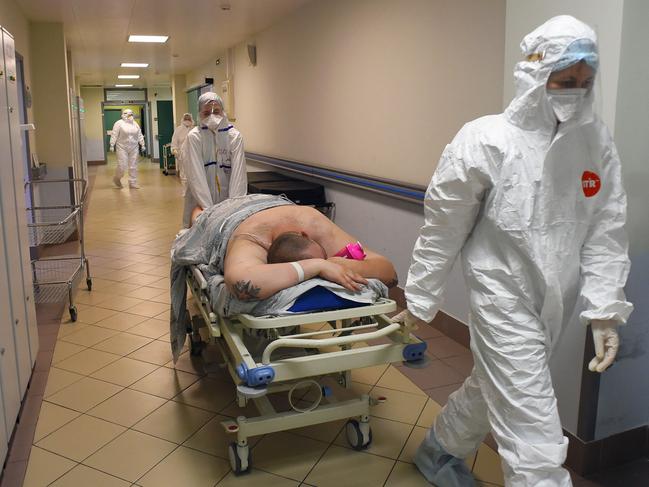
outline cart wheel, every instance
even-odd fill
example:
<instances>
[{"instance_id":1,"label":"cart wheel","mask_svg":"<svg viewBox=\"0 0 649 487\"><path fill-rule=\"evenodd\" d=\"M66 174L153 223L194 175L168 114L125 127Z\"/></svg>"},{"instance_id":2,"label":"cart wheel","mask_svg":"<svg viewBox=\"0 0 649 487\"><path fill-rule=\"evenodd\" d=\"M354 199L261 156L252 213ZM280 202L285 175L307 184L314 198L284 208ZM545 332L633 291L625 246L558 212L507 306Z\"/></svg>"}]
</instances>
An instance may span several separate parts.
<instances>
[{"instance_id":1,"label":"cart wheel","mask_svg":"<svg viewBox=\"0 0 649 487\"><path fill-rule=\"evenodd\" d=\"M169 174L167 170L163 170L163 174L166 176Z\"/></svg>"},{"instance_id":2,"label":"cart wheel","mask_svg":"<svg viewBox=\"0 0 649 487\"><path fill-rule=\"evenodd\" d=\"M356 450L363 450L368 448L372 441L372 432L369 423L360 423L356 420L349 420L346 424L346 435L349 445Z\"/></svg>"},{"instance_id":3,"label":"cart wheel","mask_svg":"<svg viewBox=\"0 0 649 487\"><path fill-rule=\"evenodd\" d=\"M232 442L229 446L228 450L231 467L236 476L249 472L251 468L251 454L248 446L239 446L236 442Z\"/></svg>"},{"instance_id":4,"label":"cart wheel","mask_svg":"<svg viewBox=\"0 0 649 487\"><path fill-rule=\"evenodd\" d=\"M74 305L69 308L69 312L72 323L77 321L77 309Z\"/></svg>"},{"instance_id":5,"label":"cart wheel","mask_svg":"<svg viewBox=\"0 0 649 487\"><path fill-rule=\"evenodd\" d=\"M86 281L88 291L91 291L92 289L92 280L91 278L87 278Z\"/></svg>"}]
</instances>

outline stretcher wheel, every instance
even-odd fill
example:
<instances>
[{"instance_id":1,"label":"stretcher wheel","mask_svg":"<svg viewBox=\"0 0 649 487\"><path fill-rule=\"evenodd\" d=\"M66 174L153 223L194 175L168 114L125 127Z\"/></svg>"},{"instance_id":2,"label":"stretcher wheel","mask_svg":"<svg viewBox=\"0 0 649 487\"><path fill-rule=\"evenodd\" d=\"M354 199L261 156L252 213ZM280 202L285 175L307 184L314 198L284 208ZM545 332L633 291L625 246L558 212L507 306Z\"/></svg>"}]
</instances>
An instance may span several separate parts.
<instances>
[{"instance_id":1,"label":"stretcher wheel","mask_svg":"<svg viewBox=\"0 0 649 487\"><path fill-rule=\"evenodd\" d=\"M70 317L72 322L76 322L78 314L77 313L77 309L75 306L71 306L70 308L69 306L69 311Z\"/></svg>"},{"instance_id":2,"label":"stretcher wheel","mask_svg":"<svg viewBox=\"0 0 649 487\"><path fill-rule=\"evenodd\" d=\"M368 448L372 441L372 432L369 423L360 423L356 420L349 420L346 424L346 435L349 445L356 450L363 450Z\"/></svg>"},{"instance_id":3,"label":"stretcher wheel","mask_svg":"<svg viewBox=\"0 0 649 487\"><path fill-rule=\"evenodd\" d=\"M91 291L92 289L92 280L91 278L87 278L86 281L88 291Z\"/></svg>"},{"instance_id":4,"label":"stretcher wheel","mask_svg":"<svg viewBox=\"0 0 649 487\"><path fill-rule=\"evenodd\" d=\"M236 442L232 442L229 446L228 450L231 467L236 476L249 472L251 468L251 454L248 446L239 446Z\"/></svg>"}]
</instances>

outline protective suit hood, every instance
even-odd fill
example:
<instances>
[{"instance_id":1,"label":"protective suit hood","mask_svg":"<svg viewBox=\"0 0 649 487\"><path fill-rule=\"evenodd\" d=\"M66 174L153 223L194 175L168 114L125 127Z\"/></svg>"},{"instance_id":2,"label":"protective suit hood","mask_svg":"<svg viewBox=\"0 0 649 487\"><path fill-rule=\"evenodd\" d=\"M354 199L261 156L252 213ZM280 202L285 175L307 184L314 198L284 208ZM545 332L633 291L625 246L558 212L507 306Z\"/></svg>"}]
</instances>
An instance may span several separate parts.
<instances>
[{"instance_id":1,"label":"protective suit hood","mask_svg":"<svg viewBox=\"0 0 649 487\"><path fill-rule=\"evenodd\" d=\"M574 42L580 40L587 40L597 45L596 33L587 25L571 16L563 15L552 18L525 36L520 45L524 59L516 64L514 71L516 94L504 113L508 121L524 129L554 132L557 122L546 92L546 83L556 64L562 57L567 48ZM574 121L582 123L593 118L593 91L592 88L584 101L582 112Z\"/></svg>"}]
</instances>

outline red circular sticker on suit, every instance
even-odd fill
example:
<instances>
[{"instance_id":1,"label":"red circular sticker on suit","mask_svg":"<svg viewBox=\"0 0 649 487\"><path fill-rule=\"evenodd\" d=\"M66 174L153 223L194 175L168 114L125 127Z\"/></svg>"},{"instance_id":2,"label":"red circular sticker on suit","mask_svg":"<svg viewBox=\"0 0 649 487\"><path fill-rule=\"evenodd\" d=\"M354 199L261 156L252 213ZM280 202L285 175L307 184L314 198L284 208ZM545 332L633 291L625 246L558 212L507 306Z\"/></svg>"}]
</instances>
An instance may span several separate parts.
<instances>
[{"instance_id":1,"label":"red circular sticker on suit","mask_svg":"<svg viewBox=\"0 0 649 487\"><path fill-rule=\"evenodd\" d=\"M597 194L601 187L601 179L596 173L588 171L584 171L582 178L582 188L584 193L586 197L591 197Z\"/></svg>"}]
</instances>

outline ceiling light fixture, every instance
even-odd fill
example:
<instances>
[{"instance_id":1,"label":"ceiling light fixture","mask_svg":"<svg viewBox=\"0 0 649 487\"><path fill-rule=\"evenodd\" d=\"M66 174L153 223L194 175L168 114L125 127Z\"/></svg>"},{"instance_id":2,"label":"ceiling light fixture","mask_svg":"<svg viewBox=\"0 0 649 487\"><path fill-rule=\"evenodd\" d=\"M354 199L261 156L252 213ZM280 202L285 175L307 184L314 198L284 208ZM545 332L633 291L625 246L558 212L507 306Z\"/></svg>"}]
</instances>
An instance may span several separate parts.
<instances>
[{"instance_id":1,"label":"ceiling light fixture","mask_svg":"<svg viewBox=\"0 0 649 487\"><path fill-rule=\"evenodd\" d=\"M140 77L140 75L118 75L118 78L121 79L139 79Z\"/></svg>"},{"instance_id":2,"label":"ceiling light fixture","mask_svg":"<svg viewBox=\"0 0 649 487\"><path fill-rule=\"evenodd\" d=\"M122 64L121 62L121 67L134 68L147 68L149 65L149 63L133 63L123 62Z\"/></svg>"},{"instance_id":3,"label":"ceiling light fixture","mask_svg":"<svg viewBox=\"0 0 649 487\"><path fill-rule=\"evenodd\" d=\"M121 88L129 87L133 87L133 85L131 84L116 84L113 86Z\"/></svg>"},{"instance_id":4,"label":"ceiling light fixture","mask_svg":"<svg viewBox=\"0 0 649 487\"><path fill-rule=\"evenodd\" d=\"M128 42L156 43L164 43L168 40L169 36L144 35L129 35Z\"/></svg>"}]
</instances>

